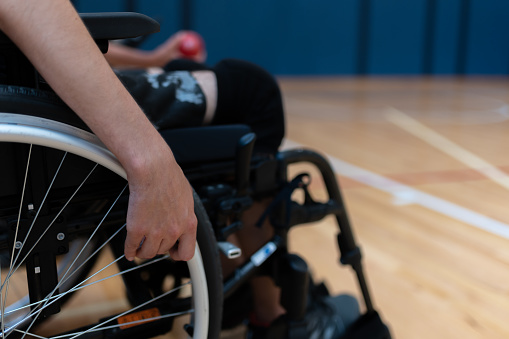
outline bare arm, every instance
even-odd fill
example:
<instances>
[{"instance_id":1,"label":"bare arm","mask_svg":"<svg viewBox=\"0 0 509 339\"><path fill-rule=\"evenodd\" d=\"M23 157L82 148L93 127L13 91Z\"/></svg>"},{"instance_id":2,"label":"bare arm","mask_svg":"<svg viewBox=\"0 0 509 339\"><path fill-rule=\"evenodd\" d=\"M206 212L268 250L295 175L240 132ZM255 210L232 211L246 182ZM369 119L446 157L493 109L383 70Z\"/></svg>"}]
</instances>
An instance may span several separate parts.
<instances>
[{"instance_id":1,"label":"bare arm","mask_svg":"<svg viewBox=\"0 0 509 339\"><path fill-rule=\"evenodd\" d=\"M142 50L114 43L110 44L108 52L105 56L111 66L118 68L132 67L137 68L162 67L174 59L182 58L183 54L180 52L179 45L181 41L186 33L186 31L181 31L174 34L163 43L153 50L149 51ZM197 54L191 57L191 59L197 62L204 62L206 58L206 52L204 48Z\"/></svg>"},{"instance_id":2,"label":"bare arm","mask_svg":"<svg viewBox=\"0 0 509 339\"><path fill-rule=\"evenodd\" d=\"M196 223L193 207L192 191L180 168L176 163L169 148L116 77L85 28L78 15L68 0L1 0L0 5L0 27L23 51L50 85L85 122L117 157L127 172L130 191L130 197L127 221L126 258L132 259L136 256L145 259L170 250L175 260L188 260L194 254ZM174 247L176 239L180 239L178 248ZM145 238L142 248L138 249L139 243Z\"/></svg>"},{"instance_id":3,"label":"bare arm","mask_svg":"<svg viewBox=\"0 0 509 339\"><path fill-rule=\"evenodd\" d=\"M122 45L115 43L111 43L105 56L110 65L117 68L138 68L161 67L165 64L157 60L152 51L147 51L134 48Z\"/></svg>"}]
</instances>

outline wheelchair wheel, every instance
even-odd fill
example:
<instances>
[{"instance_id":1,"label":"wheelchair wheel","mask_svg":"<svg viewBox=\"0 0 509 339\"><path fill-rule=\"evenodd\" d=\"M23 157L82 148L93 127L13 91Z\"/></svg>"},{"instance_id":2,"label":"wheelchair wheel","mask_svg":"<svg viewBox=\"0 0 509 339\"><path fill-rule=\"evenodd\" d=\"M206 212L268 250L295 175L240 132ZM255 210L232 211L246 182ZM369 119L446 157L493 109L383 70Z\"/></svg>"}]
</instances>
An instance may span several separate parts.
<instances>
[{"instance_id":1,"label":"wheelchair wheel","mask_svg":"<svg viewBox=\"0 0 509 339\"><path fill-rule=\"evenodd\" d=\"M115 158L93 134L63 123L33 116L5 113L0 113L0 156L3 160L0 170L0 259L1 266L0 311L2 336L25 337L97 337L120 338L135 336L145 338L172 332L176 338L186 334L193 338L219 338L222 304L222 278L217 248L208 217L195 193L195 210L198 220L198 240L194 258L186 263L174 262L167 256L160 256L150 260L129 262L122 257L126 208L128 196L125 172ZM101 297L94 294L103 283L125 298L106 308L91 306L92 312L83 316L79 313L87 300L104 303ZM78 313L77 320L69 321L68 317L59 323L59 316Z\"/></svg>"}]
</instances>

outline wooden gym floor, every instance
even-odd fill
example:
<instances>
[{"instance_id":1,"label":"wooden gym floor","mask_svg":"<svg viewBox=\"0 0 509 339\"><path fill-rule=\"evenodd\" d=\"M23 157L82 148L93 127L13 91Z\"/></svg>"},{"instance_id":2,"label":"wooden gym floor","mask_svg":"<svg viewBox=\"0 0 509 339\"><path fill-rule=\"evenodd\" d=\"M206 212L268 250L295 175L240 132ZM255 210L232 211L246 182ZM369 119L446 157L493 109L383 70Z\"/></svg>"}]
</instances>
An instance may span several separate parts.
<instances>
[{"instance_id":1,"label":"wooden gym floor","mask_svg":"<svg viewBox=\"0 0 509 339\"><path fill-rule=\"evenodd\" d=\"M504 78L359 78L300 79L280 78L286 104L289 144L299 144L319 150L328 155L337 172L352 224L365 256L364 262L376 307L389 324L395 338L494 339L509 337L509 163L506 153L509 149L509 81ZM295 249L304 254L317 276L324 277L333 292L357 291L350 269L333 269L337 257L331 244L335 227L330 219L312 228L296 229L293 234Z\"/></svg>"},{"instance_id":2,"label":"wooden gym floor","mask_svg":"<svg viewBox=\"0 0 509 339\"><path fill-rule=\"evenodd\" d=\"M396 339L451 339L500 339L509 337L509 197L509 161L506 153L509 149L509 81L503 78L280 78L287 114L287 140L284 147L305 146L319 151L328 156L338 176L353 228L365 256L364 263L374 302ZM317 280L324 279L333 293L359 293L351 269L339 266L335 241L336 227L332 217L310 227L295 228L290 234L292 249L306 258ZM103 308L120 307L116 286L108 286L99 291L88 310L93 314ZM320 196L323 192L318 179L311 184L314 194ZM312 171L305 166L296 166L291 172Z\"/></svg>"}]
</instances>

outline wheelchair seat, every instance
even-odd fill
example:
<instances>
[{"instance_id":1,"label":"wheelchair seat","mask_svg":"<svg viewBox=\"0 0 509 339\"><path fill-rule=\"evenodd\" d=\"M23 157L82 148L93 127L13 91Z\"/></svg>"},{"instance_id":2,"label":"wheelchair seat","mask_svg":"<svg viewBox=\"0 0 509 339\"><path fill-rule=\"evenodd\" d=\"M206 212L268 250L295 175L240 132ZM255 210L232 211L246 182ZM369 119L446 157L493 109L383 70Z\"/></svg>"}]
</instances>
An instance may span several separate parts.
<instances>
[{"instance_id":1,"label":"wheelchair seat","mask_svg":"<svg viewBox=\"0 0 509 339\"><path fill-rule=\"evenodd\" d=\"M183 166L199 163L229 160L235 159L238 149L238 141L244 136L251 132L250 128L245 125L220 125L216 126L204 126L174 129L160 131L160 133L170 146L175 157L178 163Z\"/></svg>"}]
</instances>

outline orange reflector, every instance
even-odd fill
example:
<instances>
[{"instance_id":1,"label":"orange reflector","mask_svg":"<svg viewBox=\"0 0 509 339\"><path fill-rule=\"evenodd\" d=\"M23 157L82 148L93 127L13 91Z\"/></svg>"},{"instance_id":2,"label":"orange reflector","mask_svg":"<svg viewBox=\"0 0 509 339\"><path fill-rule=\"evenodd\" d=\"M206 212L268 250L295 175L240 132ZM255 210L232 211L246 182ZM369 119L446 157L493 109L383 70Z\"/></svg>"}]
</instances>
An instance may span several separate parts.
<instances>
[{"instance_id":1,"label":"orange reflector","mask_svg":"<svg viewBox=\"0 0 509 339\"><path fill-rule=\"evenodd\" d=\"M127 324L119 326L121 329L125 329L146 323L157 319L145 320L147 321L141 321L141 320L159 317L160 315L158 308L153 308L133 313L117 318L118 324ZM135 321L137 323L131 323Z\"/></svg>"}]
</instances>

